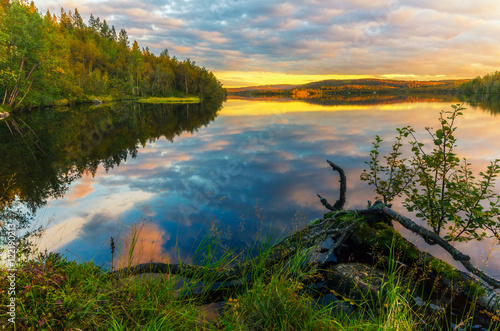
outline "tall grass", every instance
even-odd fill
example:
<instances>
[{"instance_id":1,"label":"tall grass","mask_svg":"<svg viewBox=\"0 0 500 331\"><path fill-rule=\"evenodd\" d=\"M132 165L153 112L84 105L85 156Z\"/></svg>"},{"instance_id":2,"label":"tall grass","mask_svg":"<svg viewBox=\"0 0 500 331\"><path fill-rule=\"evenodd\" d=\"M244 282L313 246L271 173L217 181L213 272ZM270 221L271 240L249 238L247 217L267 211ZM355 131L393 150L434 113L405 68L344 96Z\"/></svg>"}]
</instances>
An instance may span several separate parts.
<instances>
[{"instance_id":1,"label":"tall grass","mask_svg":"<svg viewBox=\"0 0 500 331\"><path fill-rule=\"evenodd\" d=\"M44 252L36 258L19 262L17 285L17 308L16 325L19 330L291 330L413 330L454 329L454 322L445 318L439 309L433 316L428 313L429 304L415 305L415 297L421 294L418 289L409 279L408 273L397 261L397 252L391 247L391 254L385 261L385 275L376 295L354 284L352 290L357 296L342 295L331 290L339 301L323 306L317 305L315 297L321 295L309 286L325 275L324 271L308 267L306 262L311 252L303 249L290 259L266 268L262 263L269 252L270 242L265 240L258 259L228 250L221 256L214 258L213 253L218 243L217 238L207 238L197 251L205 265L217 269L223 268L252 260L248 274L232 283L240 286L220 292L218 300L223 302L222 313L214 320L209 320L201 306L214 298L214 291L228 285L216 281L216 274L208 274L201 268L199 278L204 280L188 279L174 275L161 274L124 277L119 278L110 276L106 270L91 263L78 263L69 261L57 254ZM121 252L126 268L136 263L138 236L142 226L134 226L127 250ZM7 296L1 295L0 323L8 327L6 304ZM473 309L462 317L461 329L471 329L470 318L474 313ZM7 287L7 270L1 269L0 274L0 287L3 291ZM343 306L352 309L336 309ZM374 278L373 282L381 281Z\"/></svg>"}]
</instances>

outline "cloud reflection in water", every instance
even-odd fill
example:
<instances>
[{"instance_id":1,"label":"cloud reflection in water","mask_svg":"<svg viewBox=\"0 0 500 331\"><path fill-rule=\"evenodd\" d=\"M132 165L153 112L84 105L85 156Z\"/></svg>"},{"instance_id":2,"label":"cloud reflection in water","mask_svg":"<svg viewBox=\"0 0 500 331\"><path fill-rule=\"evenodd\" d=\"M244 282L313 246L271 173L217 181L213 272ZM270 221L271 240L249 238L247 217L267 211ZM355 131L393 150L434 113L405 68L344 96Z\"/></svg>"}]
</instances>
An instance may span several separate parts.
<instances>
[{"instance_id":1,"label":"cloud reflection in water","mask_svg":"<svg viewBox=\"0 0 500 331\"><path fill-rule=\"evenodd\" d=\"M193 133L183 133L172 142L162 138L139 149L137 158L128 160L106 173L100 169L94 178L83 178L75 182L65 198L53 201L43 213L54 216L56 225L67 219L80 224L81 229L71 243L69 250L82 258L106 264L110 262L108 243L110 237L124 236L128 227L142 219L148 219L147 238L155 238L160 248L147 254L157 260L167 258L173 263L179 255L183 261L190 261L197 246L215 222L222 237L222 244L232 247L252 246L262 221L264 237L272 233L274 237L286 234L300 223L322 216L325 211L316 197L317 192L334 202L338 193L338 178L324 160L329 159L345 168L348 177L347 208L363 208L368 200L373 200L372 189L358 179L368 157L374 135L378 134L389 143L395 135L395 128L411 124L424 137L424 128L435 123L440 110L449 108L450 104L441 102L363 106L329 106L313 105L301 102L266 102L239 100L229 100L213 123ZM460 150L474 164L485 165L500 149L497 129L500 119L477 109L465 111L458 133ZM480 263L481 251L488 248L475 244L459 244L460 248ZM495 274L500 268L494 252L486 269ZM406 231L401 231L414 242L418 239ZM299 210L305 216L293 218ZM445 256L432 248L434 255Z\"/></svg>"}]
</instances>

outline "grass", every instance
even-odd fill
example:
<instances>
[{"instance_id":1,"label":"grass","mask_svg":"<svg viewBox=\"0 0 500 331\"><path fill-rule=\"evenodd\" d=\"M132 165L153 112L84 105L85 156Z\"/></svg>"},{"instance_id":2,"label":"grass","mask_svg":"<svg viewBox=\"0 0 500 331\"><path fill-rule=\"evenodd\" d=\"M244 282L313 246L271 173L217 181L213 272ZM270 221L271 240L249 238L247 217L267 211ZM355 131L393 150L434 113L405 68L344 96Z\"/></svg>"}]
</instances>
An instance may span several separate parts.
<instances>
[{"instance_id":1,"label":"grass","mask_svg":"<svg viewBox=\"0 0 500 331\"><path fill-rule=\"evenodd\" d=\"M19 261L16 285L17 294L16 327L21 330L356 330L389 330L442 329L442 325L452 325L440 310L433 314L428 313L428 304L419 307L414 304L414 298L420 294L401 265L397 263L399 253L392 244L389 257L379 260L384 262L385 274L380 286L380 291L374 294L354 282L349 294L331 291L340 301L324 306L317 305L310 284L319 282L328 273L312 268L303 268L310 253L303 251L286 262L281 262L270 268L264 268L260 261L252 264L248 283L240 290L225 292L222 299L224 305L222 313L213 320L208 320L202 306L210 294L210 289L217 285L212 275L204 275L204 281L194 281L174 275L166 275L120 278L110 277L104 269L91 263L80 263L69 261L55 253L42 253L35 258ZM217 250L217 238L208 238L197 251L208 266L221 268L234 263L242 255L227 250L221 257L214 259L209 253ZM136 263L133 258L140 226L136 226L128 250L121 256L129 267ZM8 326L6 304L9 297L2 292L0 310L0 325ZM8 287L7 271L0 268L0 291L4 292ZM471 316L469 311L462 319L465 327ZM335 309L339 304L352 308L343 310ZM263 248L262 254L270 253L268 248ZM198 291L198 295L185 295ZM462 329L471 329L470 325Z\"/></svg>"},{"instance_id":2,"label":"grass","mask_svg":"<svg viewBox=\"0 0 500 331\"><path fill-rule=\"evenodd\" d=\"M5 105L0 105L0 114L5 112L9 112L10 111L10 107L9 107Z\"/></svg>"},{"instance_id":3,"label":"grass","mask_svg":"<svg viewBox=\"0 0 500 331\"><path fill-rule=\"evenodd\" d=\"M154 97L139 99L138 102L143 103L155 104L176 103L200 103L201 99L200 98L195 96L196 97Z\"/></svg>"}]
</instances>

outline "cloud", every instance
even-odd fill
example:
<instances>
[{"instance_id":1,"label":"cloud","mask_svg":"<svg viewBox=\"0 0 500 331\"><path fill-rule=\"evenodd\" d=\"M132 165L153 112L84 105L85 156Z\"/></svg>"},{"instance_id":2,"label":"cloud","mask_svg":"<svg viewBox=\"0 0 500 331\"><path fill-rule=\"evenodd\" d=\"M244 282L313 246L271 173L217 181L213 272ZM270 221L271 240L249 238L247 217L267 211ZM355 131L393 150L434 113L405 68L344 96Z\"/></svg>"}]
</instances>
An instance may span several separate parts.
<instances>
[{"instance_id":1,"label":"cloud","mask_svg":"<svg viewBox=\"0 0 500 331\"><path fill-rule=\"evenodd\" d=\"M141 223L132 225L128 232L124 234L121 238L117 238L117 243L120 247L119 251L116 252L116 260L114 267L118 269L126 267L130 265L136 265L141 263L154 262L159 262L172 261L172 257L167 252L163 251L162 247L170 238L159 225L152 223Z\"/></svg>"},{"instance_id":2,"label":"cloud","mask_svg":"<svg viewBox=\"0 0 500 331\"><path fill-rule=\"evenodd\" d=\"M82 198L86 196L94 191L92 184L93 183L92 176L87 174L85 176L85 173L82 177L76 184L72 185L70 190L65 195L67 200L71 201Z\"/></svg>"},{"instance_id":3,"label":"cloud","mask_svg":"<svg viewBox=\"0 0 500 331\"><path fill-rule=\"evenodd\" d=\"M254 0L209 2L200 0L154 1L136 2L120 0L110 0L96 3L89 0L78 2L79 12L86 18L92 13L119 29L124 28L128 30L131 39L137 39L141 46L149 46L151 50L158 54L165 48L170 49L172 54L182 57L189 57L207 68L220 72L229 70L252 71L256 70L292 74L384 75L391 74L402 74L425 78L431 78L441 74L451 78L478 76L497 69L500 50L497 41L500 23L497 18L500 6L496 0L483 0L480 5L473 0L451 1L412 0L294 1L287 2ZM61 6L67 9L75 7L75 1L37 1L37 6L43 11L48 8L57 14ZM235 80L222 81L229 83Z\"/></svg>"},{"instance_id":4,"label":"cloud","mask_svg":"<svg viewBox=\"0 0 500 331\"><path fill-rule=\"evenodd\" d=\"M213 122L193 133L183 133L172 142L162 138L147 144L145 148L138 148L138 155L105 173L101 166L94 178L86 177L69 189L74 198L69 205L68 200L72 195L56 200L43 213L54 219L47 231L48 236L41 246L63 251L68 250L88 261L93 259L97 263L110 264L109 240L112 235L123 249L126 245L124 239L133 224L145 220L152 227L145 229L142 252L145 259L172 259L173 263L179 256L184 263L192 260L198 246L208 234L213 222L217 224L217 230L222 233L221 247L248 247L254 243L261 220L266 233L283 234L293 229L293 219L296 212L307 213L307 220L320 217L325 211L316 197L317 192L333 203L338 195L338 177L324 160L329 159L345 168L348 176L347 208L363 208L374 195L371 187L358 179L372 147L373 136L378 135L384 140L382 155L388 151L396 133L395 128L411 125L416 129L418 138L429 142L424 127L435 124L440 109L449 109L449 102L438 102L371 105L345 105L329 106L287 101L254 101L229 99ZM484 169L490 159L497 157L499 148L497 119L477 109L467 109L455 134L459 140L460 154L469 157L477 172ZM95 189L77 198L74 192L83 192L82 183ZM478 262L481 246L467 248ZM239 224L246 218L246 229L241 232ZM493 261L489 269L497 266Z\"/></svg>"}]
</instances>

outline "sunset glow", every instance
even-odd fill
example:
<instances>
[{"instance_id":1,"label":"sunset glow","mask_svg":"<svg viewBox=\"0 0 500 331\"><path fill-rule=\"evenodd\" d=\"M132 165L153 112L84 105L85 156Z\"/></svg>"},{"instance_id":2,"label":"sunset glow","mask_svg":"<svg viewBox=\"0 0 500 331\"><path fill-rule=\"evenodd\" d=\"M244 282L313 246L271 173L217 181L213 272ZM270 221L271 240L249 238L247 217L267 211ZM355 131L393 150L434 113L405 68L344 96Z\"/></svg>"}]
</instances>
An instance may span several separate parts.
<instances>
[{"instance_id":1,"label":"sunset glow","mask_svg":"<svg viewBox=\"0 0 500 331\"><path fill-rule=\"evenodd\" d=\"M208 2L199 0L187 1L149 1L139 2L110 0L99 2L99 7L92 1L42 0L35 3L41 13L48 9L58 17L62 6L67 11L77 7L85 22L93 14L119 30L123 28L127 30L131 41L137 40L141 47L147 47L156 54L168 48L170 55L182 59L189 58L213 71L226 87L236 87L275 84L300 84L324 79L365 78L388 78L408 80L434 80L472 78L496 71L500 64L500 46L498 42L500 3L496 0L471 1L381 0L287 2L269 1Z\"/></svg>"},{"instance_id":2,"label":"sunset glow","mask_svg":"<svg viewBox=\"0 0 500 331\"><path fill-rule=\"evenodd\" d=\"M222 71L214 73L223 84L226 87L240 87L264 85L274 85L281 84L298 85L328 79L349 79L370 78L374 78L373 76L361 75L310 75L292 74L269 72L252 71L248 72L242 71Z\"/></svg>"}]
</instances>

